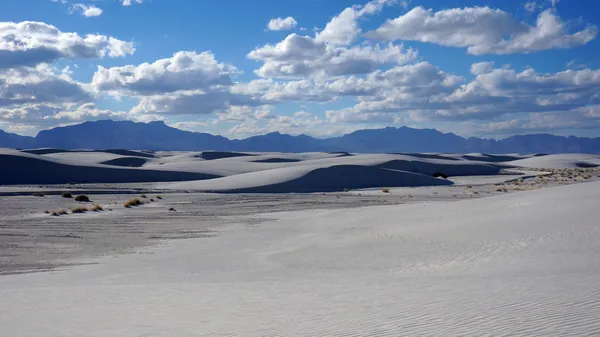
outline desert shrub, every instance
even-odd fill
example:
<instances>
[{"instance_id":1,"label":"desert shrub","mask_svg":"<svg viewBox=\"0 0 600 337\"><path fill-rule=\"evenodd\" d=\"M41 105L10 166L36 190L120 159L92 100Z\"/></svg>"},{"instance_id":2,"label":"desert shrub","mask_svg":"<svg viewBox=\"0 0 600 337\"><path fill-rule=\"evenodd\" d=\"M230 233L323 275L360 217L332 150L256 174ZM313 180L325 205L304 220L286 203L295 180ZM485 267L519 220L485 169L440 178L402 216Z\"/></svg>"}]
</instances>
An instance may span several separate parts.
<instances>
[{"instance_id":1,"label":"desert shrub","mask_svg":"<svg viewBox=\"0 0 600 337\"><path fill-rule=\"evenodd\" d=\"M162 196L156 196L156 199L160 199L159 200L163 199Z\"/></svg>"},{"instance_id":2,"label":"desert shrub","mask_svg":"<svg viewBox=\"0 0 600 337\"><path fill-rule=\"evenodd\" d=\"M65 210L58 210L51 213L52 216L57 216L66 215L69 213Z\"/></svg>"},{"instance_id":3,"label":"desert shrub","mask_svg":"<svg viewBox=\"0 0 600 337\"><path fill-rule=\"evenodd\" d=\"M350 191L349 188L344 188L343 191L345 192L349 192Z\"/></svg>"},{"instance_id":4,"label":"desert shrub","mask_svg":"<svg viewBox=\"0 0 600 337\"><path fill-rule=\"evenodd\" d=\"M64 192L60 195L64 198L73 198L72 194L69 192Z\"/></svg>"},{"instance_id":5,"label":"desert shrub","mask_svg":"<svg viewBox=\"0 0 600 337\"><path fill-rule=\"evenodd\" d=\"M124 204L124 206L127 208L143 205L143 203L140 199L136 198L128 200Z\"/></svg>"},{"instance_id":6,"label":"desert shrub","mask_svg":"<svg viewBox=\"0 0 600 337\"><path fill-rule=\"evenodd\" d=\"M390 193L390 192L389 188L382 188L382 192L385 193Z\"/></svg>"},{"instance_id":7,"label":"desert shrub","mask_svg":"<svg viewBox=\"0 0 600 337\"><path fill-rule=\"evenodd\" d=\"M148 200L151 202L154 202L156 200L152 198Z\"/></svg>"},{"instance_id":8,"label":"desert shrub","mask_svg":"<svg viewBox=\"0 0 600 337\"><path fill-rule=\"evenodd\" d=\"M97 204L95 204L90 210L95 212L99 212L104 210L103 207Z\"/></svg>"},{"instance_id":9,"label":"desert shrub","mask_svg":"<svg viewBox=\"0 0 600 337\"><path fill-rule=\"evenodd\" d=\"M78 195L75 199L75 201L82 202L90 202L90 200L88 196L86 195Z\"/></svg>"},{"instance_id":10,"label":"desert shrub","mask_svg":"<svg viewBox=\"0 0 600 337\"><path fill-rule=\"evenodd\" d=\"M48 210L44 211L45 214L50 214L52 213Z\"/></svg>"},{"instance_id":11,"label":"desert shrub","mask_svg":"<svg viewBox=\"0 0 600 337\"><path fill-rule=\"evenodd\" d=\"M447 179L448 177L448 175L438 171L433 174L433 177L437 178L442 177L440 178Z\"/></svg>"},{"instance_id":12,"label":"desert shrub","mask_svg":"<svg viewBox=\"0 0 600 337\"><path fill-rule=\"evenodd\" d=\"M505 188L499 188L495 191L500 192L506 192L509 191Z\"/></svg>"},{"instance_id":13,"label":"desert shrub","mask_svg":"<svg viewBox=\"0 0 600 337\"><path fill-rule=\"evenodd\" d=\"M147 198L148 197L144 194L143 194L139 197L143 198Z\"/></svg>"},{"instance_id":14,"label":"desert shrub","mask_svg":"<svg viewBox=\"0 0 600 337\"><path fill-rule=\"evenodd\" d=\"M75 208L74 208L70 211L74 214L78 214L85 213L89 210L88 209L87 207L77 207Z\"/></svg>"},{"instance_id":15,"label":"desert shrub","mask_svg":"<svg viewBox=\"0 0 600 337\"><path fill-rule=\"evenodd\" d=\"M177 210L173 208L168 208L170 209L168 210L173 212Z\"/></svg>"},{"instance_id":16,"label":"desert shrub","mask_svg":"<svg viewBox=\"0 0 600 337\"><path fill-rule=\"evenodd\" d=\"M465 186L467 187L465 188L471 189L472 187L473 186L469 184Z\"/></svg>"}]
</instances>

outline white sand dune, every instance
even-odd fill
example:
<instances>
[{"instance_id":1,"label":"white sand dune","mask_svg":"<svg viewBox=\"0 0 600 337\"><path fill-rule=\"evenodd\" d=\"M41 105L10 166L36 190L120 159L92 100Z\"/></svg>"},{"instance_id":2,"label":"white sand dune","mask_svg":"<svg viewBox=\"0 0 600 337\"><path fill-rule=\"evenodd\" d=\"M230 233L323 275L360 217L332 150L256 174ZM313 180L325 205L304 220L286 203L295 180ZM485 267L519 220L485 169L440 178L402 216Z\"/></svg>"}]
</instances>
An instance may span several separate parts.
<instances>
[{"instance_id":1,"label":"white sand dune","mask_svg":"<svg viewBox=\"0 0 600 337\"><path fill-rule=\"evenodd\" d=\"M600 336L600 234L599 219L600 183L584 183L574 185L458 202L402 205L339 210L315 210L261 215L265 222L257 223L257 216L228 218L225 226L212 228L218 235L212 238L181 240L135 254L97 260L98 264L57 272L4 276L0 278L0 336L35 336L223 336L236 337L293 336L477 336ZM196 220L171 216L164 221L171 223Z\"/></svg>"},{"instance_id":2,"label":"white sand dune","mask_svg":"<svg viewBox=\"0 0 600 337\"><path fill-rule=\"evenodd\" d=\"M600 166L600 155L578 154L560 154L558 155L552 155L540 156L508 162L506 164L512 165L520 167L535 168L557 169L578 168L588 168Z\"/></svg>"},{"instance_id":3,"label":"white sand dune","mask_svg":"<svg viewBox=\"0 0 600 337\"><path fill-rule=\"evenodd\" d=\"M322 192L342 191L346 188L351 189L377 187L420 186L451 185L450 181L433 177L409 172L386 169L376 167L355 165L342 165L322 166L300 165L235 175L203 181L179 183L165 183L157 185L157 188L194 191L240 193L299 193Z\"/></svg>"},{"instance_id":4,"label":"white sand dune","mask_svg":"<svg viewBox=\"0 0 600 337\"><path fill-rule=\"evenodd\" d=\"M178 172L163 170L141 169L129 168L96 164L84 164L74 161L53 158L11 150L0 150L0 162L1 168L0 185L31 184L54 184L77 183L118 183L195 180L210 179L219 176L208 172L201 173L195 172Z\"/></svg>"},{"instance_id":5,"label":"white sand dune","mask_svg":"<svg viewBox=\"0 0 600 337\"><path fill-rule=\"evenodd\" d=\"M195 191L241 193L297 193L342 191L346 189L393 187L403 187L448 185L452 182L431 177L435 172L442 172L450 176L493 175L500 173L500 168L486 163L440 159L425 158L402 155L378 154L330 157L315 159L306 158L302 160L292 155L277 154L251 157L231 158L199 162L179 161L163 166L171 169L184 170L191 170L195 168L212 169L227 177L218 179L180 184L159 184L156 188Z\"/></svg>"},{"instance_id":6,"label":"white sand dune","mask_svg":"<svg viewBox=\"0 0 600 337\"><path fill-rule=\"evenodd\" d=\"M181 184L163 184L158 187L180 189L186 184L185 190L265 193L319 192L340 191L345 189L366 188L426 186L451 184L451 182L431 178L437 172L453 177L464 176L498 175L506 165L500 160L516 158L504 156L474 155L472 161L461 155L443 154L366 154L332 153L247 153L207 151L203 152L156 152L123 150L87 151L67 151L56 149L40 149L26 151L0 150L0 164L3 168L0 183L5 185L26 184L103 183L163 182L184 181L204 181ZM225 177L209 182L204 180Z\"/></svg>"}]
</instances>

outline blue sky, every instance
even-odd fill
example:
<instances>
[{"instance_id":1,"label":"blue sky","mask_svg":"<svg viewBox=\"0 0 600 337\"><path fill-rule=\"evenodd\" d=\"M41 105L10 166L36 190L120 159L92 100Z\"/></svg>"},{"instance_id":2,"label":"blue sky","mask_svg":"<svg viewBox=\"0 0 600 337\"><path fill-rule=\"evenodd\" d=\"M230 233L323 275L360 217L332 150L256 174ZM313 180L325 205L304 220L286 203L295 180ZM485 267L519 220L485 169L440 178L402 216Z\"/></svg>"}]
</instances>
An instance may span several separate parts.
<instances>
[{"instance_id":1,"label":"blue sky","mask_svg":"<svg viewBox=\"0 0 600 337\"><path fill-rule=\"evenodd\" d=\"M357 129L390 126L430 127L466 136L503 137L507 135L544 132L567 135L600 136L600 46L597 37L600 3L585 0L491 1L376 0L370 1L317 0L279 1L205 0L201 1L125 0L3 0L0 10L0 129L33 136L41 129L99 119L160 120L175 127L239 138L275 131L324 137L350 132Z\"/></svg>"}]
</instances>

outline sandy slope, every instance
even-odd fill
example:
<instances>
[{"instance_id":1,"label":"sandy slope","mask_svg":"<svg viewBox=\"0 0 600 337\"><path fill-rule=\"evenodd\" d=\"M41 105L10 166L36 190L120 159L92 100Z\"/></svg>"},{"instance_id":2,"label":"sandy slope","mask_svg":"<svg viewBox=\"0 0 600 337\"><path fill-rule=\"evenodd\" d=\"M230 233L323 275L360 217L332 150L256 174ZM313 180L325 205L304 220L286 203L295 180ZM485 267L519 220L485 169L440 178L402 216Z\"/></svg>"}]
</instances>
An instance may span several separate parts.
<instances>
[{"instance_id":1,"label":"sandy slope","mask_svg":"<svg viewBox=\"0 0 600 337\"><path fill-rule=\"evenodd\" d=\"M180 172L164 170L144 169L139 169L81 162L67 159L50 158L40 155L25 153L13 150L0 150L0 185L31 184L54 184L77 183L117 183L140 182L173 181L178 181L208 179L219 177L211 172Z\"/></svg>"},{"instance_id":2,"label":"sandy slope","mask_svg":"<svg viewBox=\"0 0 600 337\"><path fill-rule=\"evenodd\" d=\"M408 172L380 168L371 166L351 165L313 166L307 165L294 166L235 175L217 179L193 182L157 184L158 188L181 190L191 190L211 192L250 193L300 193L341 191L345 189L351 189L375 187L422 186L449 185L453 183L450 181L425 175Z\"/></svg>"},{"instance_id":3,"label":"sandy slope","mask_svg":"<svg viewBox=\"0 0 600 337\"><path fill-rule=\"evenodd\" d=\"M451 176L496 175L500 173L501 166L478 159L490 157L485 155L469 160L457 155L437 154L359 154L337 153L305 153L297 154L275 153L191 152L146 152L122 150L90 151L66 151L58 149L40 149L23 151L0 150L0 185L87 183L124 183L194 181L186 184L161 184L158 188L184 190L230 192L274 193L342 191L346 189L446 185L452 182L433 178L433 173L440 172Z\"/></svg>"},{"instance_id":4,"label":"sandy slope","mask_svg":"<svg viewBox=\"0 0 600 337\"><path fill-rule=\"evenodd\" d=\"M139 254L105 259L99 264L58 272L7 276L0 278L0 335L7 336L384 336L596 336L600 334L600 233L599 220L600 183L584 183L575 185L459 202L370 207L350 210L316 210L262 215L259 223L256 216L230 218L225 227L215 226L216 237L180 241Z\"/></svg>"},{"instance_id":5,"label":"sandy slope","mask_svg":"<svg viewBox=\"0 0 600 337\"><path fill-rule=\"evenodd\" d=\"M523 167L534 168L557 169L580 168L600 167L600 155L576 154L561 154L559 155L550 155L534 157L508 162L507 164Z\"/></svg>"}]
</instances>

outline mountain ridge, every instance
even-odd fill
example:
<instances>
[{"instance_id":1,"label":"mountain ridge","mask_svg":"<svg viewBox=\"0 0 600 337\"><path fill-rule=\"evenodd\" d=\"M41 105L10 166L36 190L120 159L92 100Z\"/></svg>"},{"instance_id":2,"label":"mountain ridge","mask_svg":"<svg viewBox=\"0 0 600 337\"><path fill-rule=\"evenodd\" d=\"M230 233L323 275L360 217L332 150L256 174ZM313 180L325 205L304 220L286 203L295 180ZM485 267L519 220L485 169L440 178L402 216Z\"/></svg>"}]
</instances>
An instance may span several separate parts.
<instances>
[{"instance_id":1,"label":"mountain ridge","mask_svg":"<svg viewBox=\"0 0 600 337\"><path fill-rule=\"evenodd\" d=\"M48 148L100 150L107 149L197 151L203 150L230 151L276 152L342 152L382 153L399 152L505 153L600 153L600 138L593 138L570 136L566 137L543 133L511 136L500 140L473 137L465 138L452 133L444 133L434 129L416 129L404 126L357 130L351 133L336 137L326 138L317 138L306 135L291 135L274 132L241 139L229 139L222 136L182 130L166 125L162 120L146 123L127 121L100 120L40 131L36 137L21 136L0 130L0 147L17 148Z\"/></svg>"}]
</instances>

